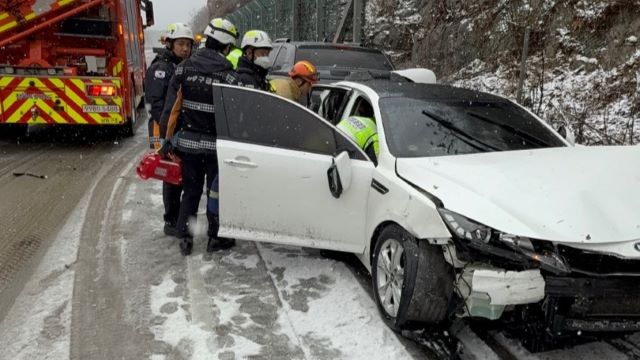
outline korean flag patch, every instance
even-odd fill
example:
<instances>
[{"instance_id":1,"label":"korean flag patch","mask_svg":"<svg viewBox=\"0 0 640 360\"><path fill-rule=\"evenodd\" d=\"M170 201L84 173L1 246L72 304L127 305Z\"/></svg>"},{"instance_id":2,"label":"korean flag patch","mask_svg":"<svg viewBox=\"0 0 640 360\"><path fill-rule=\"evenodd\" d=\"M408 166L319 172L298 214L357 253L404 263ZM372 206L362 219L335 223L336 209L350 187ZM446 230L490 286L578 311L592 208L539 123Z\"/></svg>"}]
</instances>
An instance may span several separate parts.
<instances>
[{"instance_id":1,"label":"korean flag patch","mask_svg":"<svg viewBox=\"0 0 640 360\"><path fill-rule=\"evenodd\" d=\"M158 79L164 79L166 75L166 72L161 70L157 70L156 72L155 70L155 78Z\"/></svg>"}]
</instances>

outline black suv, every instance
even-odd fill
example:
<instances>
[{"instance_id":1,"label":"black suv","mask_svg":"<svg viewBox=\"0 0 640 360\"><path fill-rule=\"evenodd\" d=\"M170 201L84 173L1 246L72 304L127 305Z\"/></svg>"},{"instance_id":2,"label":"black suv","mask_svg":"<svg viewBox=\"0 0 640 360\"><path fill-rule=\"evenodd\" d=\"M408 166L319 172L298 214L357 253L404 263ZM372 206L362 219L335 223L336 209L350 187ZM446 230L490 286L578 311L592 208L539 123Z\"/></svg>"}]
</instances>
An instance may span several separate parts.
<instances>
[{"instance_id":1,"label":"black suv","mask_svg":"<svg viewBox=\"0 0 640 360\"><path fill-rule=\"evenodd\" d=\"M318 69L320 82L331 82L344 79L356 71L366 70L374 72L388 72L395 69L387 56L379 50L367 48L356 45L319 42L292 42L287 39L277 39L273 44L273 49L270 54L271 66L270 77L286 76L296 61L307 60L313 63Z\"/></svg>"}]
</instances>

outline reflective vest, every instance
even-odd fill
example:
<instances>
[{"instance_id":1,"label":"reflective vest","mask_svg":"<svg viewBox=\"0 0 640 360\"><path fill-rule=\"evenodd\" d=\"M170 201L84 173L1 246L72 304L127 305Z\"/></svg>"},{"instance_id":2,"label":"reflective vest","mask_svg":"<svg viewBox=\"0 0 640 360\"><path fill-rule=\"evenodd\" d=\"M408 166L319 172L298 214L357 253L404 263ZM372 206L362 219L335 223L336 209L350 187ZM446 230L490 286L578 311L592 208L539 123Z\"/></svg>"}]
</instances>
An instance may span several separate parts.
<instances>
[{"instance_id":1,"label":"reflective vest","mask_svg":"<svg viewBox=\"0 0 640 360\"><path fill-rule=\"evenodd\" d=\"M230 52L226 57L231 63L234 71L238 68L238 62L240 58L243 54L242 50L238 48L236 48Z\"/></svg>"},{"instance_id":2,"label":"reflective vest","mask_svg":"<svg viewBox=\"0 0 640 360\"><path fill-rule=\"evenodd\" d=\"M372 118L356 116L352 116L341 121L337 126L337 127L355 141L361 149L366 150L371 145L373 145L375 155L378 156L379 152L378 136L376 123Z\"/></svg>"}]
</instances>

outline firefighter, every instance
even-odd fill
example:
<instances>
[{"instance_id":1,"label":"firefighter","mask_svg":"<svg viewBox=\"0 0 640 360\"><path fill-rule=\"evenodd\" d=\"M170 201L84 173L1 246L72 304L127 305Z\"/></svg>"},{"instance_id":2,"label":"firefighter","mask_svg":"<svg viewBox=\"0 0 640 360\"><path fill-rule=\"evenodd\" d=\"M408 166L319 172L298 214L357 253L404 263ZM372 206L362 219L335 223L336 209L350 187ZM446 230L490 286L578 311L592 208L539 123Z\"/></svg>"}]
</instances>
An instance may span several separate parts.
<instances>
[{"instance_id":1,"label":"firefighter","mask_svg":"<svg viewBox=\"0 0 640 360\"><path fill-rule=\"evenodd\" d=\"M237 72L242 85L248 87L267 91L270 88L266 78L270 64L269 55L273 47L271 40L266 32L258 30L249 30L243 37L241 44L243 55L239 60Z\"/></svg>"},{"instance_id":2,"label":"firefighter","mask_svg":"<svg viewBox=\"0 0 640 360\"><path fill-rule=\"evenodd\" d=\"M269 87L266 77L270 62L268 57L272 47L271 40L266 32L258 30L252 30L245 33L241 42L242 56L237 58L231 53L226 58L232 62L235 57L237 64L237 71L241 85L252 88L268 91ZM207 208L208 216L213 216L217 217L219 211L218 178L216 175L210 187L207 204Z\"/></svg>"},{"instance_id":3,"label":"firefighter","mask_svg":"<svg viewBox=\"0 0 640 360\"><path fill-rule=\"evenodd\" d=\"M170 80L178 64L189 56L194 42L194 37L191 30L187 25L180 23L169 24L166 34L161 38L166 47L154 59L146 72L145 83L145 105L149 112L149 142L152 149L158 150L160 146L160 140L161 136L159 122L163 109ZM176 226L179 210L182 187L163 182L164 223L164 232L168 235L175 235Z\"/></svg>"},{"instance_id":4,"label":"firefighter","mask_svg":"<svg viewBox=\"0 0 640 360\"><path fill-rule=\"evenodd\" d=\"M192 47L195 40L191 30L187 25L180 23L173 23L168 26L166 33L161 38L161 43L165 45L167 49L162 49L156 56L151 63L146 72L145 83L145 105L150 114L148 126L149 130L149 139L150 147L156 150L160 148L160 133L159 120L162 113L169 83L176 67L180 62L190 56Z\"/></svg>"},{"instance_id":5,"label":"firefighter","mask_svg":"<svg viewBox=\"0 0 640 360\"><path fill-rule=\"evenodd\" d=\"M311 90L311 86L318 82L318 73L315 66L310 62L306 60L295 62L293 68L288 72L289 78L279 78L270 80L271 91L281 96L303 104L306 102L307 97Z\"/></svg>"},{"instance_id":6,"label":"firefighter","mask_svg":"<svg viewBox=\"0 0 640 360\"><path fill-rule=\"evenodd\" d=\"M351 138L362 149L363 149L372 160L377 164L377 157L379 153L379 148L377 127L375 121L372 117L358 116L352 116L339 122L337 127Z\"/></svg>"},{"instance_id":7,"label":"firefighter","mask_svg":"<svg viewBox=\"0 0 640 360\"><path fill-rule=\"evenodd\" d=\"M166 155L173 152L174 147L181 155L182 161L183 193L177 225L177 235L180 239L180 248L183 255L190 255L193 245L193 238L189 231L189 220L196 215L206 178L207 192L218 172L216 148L216 137L215 106L213 102L212 83L238 84L238 75L233 70L229 61L225 58L238 36L235 26L226 19L214 18L208 25L204 33L207 38L204 48L200 49L190 58L178 65L169 87L168 96L161 122L161 127L166 130L163 144L160 153ZM219 219L217 215L206 213L209 222L207 251L211 252L232 247L236 242L232 239L218 238ZM177 122L181 122L181 130L174 136Z\"/></svg>"}]
</instances>

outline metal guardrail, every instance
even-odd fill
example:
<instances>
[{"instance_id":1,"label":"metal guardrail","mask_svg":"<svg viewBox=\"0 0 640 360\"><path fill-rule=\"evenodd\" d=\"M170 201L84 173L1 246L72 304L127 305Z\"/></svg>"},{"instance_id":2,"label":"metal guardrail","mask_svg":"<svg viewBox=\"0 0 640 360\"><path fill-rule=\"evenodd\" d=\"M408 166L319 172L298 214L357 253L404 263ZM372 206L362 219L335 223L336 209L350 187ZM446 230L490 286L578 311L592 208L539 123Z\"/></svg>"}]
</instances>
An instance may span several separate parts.
<instances>
[{"instance_id":1,"label":"metal guardrail","mask_svg":"<svg viewBox=\"0 0 640 360\"><path fill-rule=\"evenodd\" d=\"M364 14L364 0L255 0L225 16L236 25L241 33L254 29L258 29L268 32L272 39L281 38L288 38L294 41L328 41L341 42L345 39L346 33L350 35L349 41L360 43L362 38L362 26Z\"/></svg>"}]
</instances>

